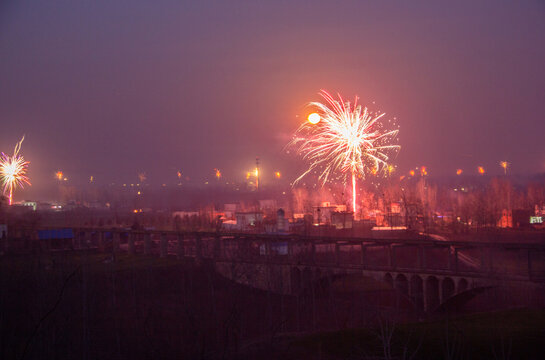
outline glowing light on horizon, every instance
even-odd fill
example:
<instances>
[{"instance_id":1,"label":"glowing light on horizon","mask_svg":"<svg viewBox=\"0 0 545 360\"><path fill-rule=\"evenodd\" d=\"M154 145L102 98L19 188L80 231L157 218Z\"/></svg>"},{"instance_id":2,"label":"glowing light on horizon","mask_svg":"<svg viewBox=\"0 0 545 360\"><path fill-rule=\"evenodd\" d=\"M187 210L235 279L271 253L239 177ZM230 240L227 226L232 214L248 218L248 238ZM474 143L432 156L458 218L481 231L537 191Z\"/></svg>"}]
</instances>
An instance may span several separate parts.
<instances>
[{"instance_id":1,"label":"glowing light on horizon","mask_svg":"<svg viewBox=\"0 0 545 360\"><path fill-rule=\"evenodd\" d=\"M57 180L62 181L64 177L64 176L63 172L59 170L59 172L58 170L55 174L56 179L57 177Z\"/></svg>"},{"instance_id":2,"label":"glowing light on horizon","mask_svg":"<svg viewBox=\"0 0 545 360\"><path fill-rule=\"evenodd\" d=\"M461 175L463 172L463 170L461 169L457 169L456 171L456 175Z\"/></svg>"},{"instance_id":3,"label":"glowing light on horizon","mask_svg":"<svg viewBox=\"0 0 545 360\"><path fill-rule=\"evenodd\" d=\"M415 176L415 171L414 170L410 170L409 173L410 176L413 177Z\"/></svg>"},{"instance_id":4,"label":"glowing light on horizon","mask_svg":"<svg viewBox=\"0 0 545 360\"><path fill-rule=\"evenodd\" d=\"M499 163L502 168L503 168L505 176L507 173L507 169L509 168L510 164L509 162L505 161L500 161Z\"/></svg>"},{"instance_id":5,"label":"glowing light on horizon","mask_svg":"<svg viewBox=\"0 0 545 360\"><path fill-rule=\"evenodd\" d=\"M485 169L481 166L478 167L478 172L480 175L484 175L485 173Z\"/></svg>"},{"instance_id":6,"label":"glowing light on horizon","mask_svg":"<svg viewBox=\"0 0 545 360\"><path fill-rule=\"evenodd\" d=\"M24 188L25 184L31 185L29 179L26 175L29 162L24 160L24 157L19 154L24 137L16 144L12 157L2 152L0 159L0 184L2 187L2 191L4 195L8 194L8 200L10 206L12 204L13 191L18 187Z\"/></svg>"},{"instance_id":7,"label":"glowing light on horizon","mask_svg":"<svg viewBox=\"0 0 545 360\"><path fill-rule=\"evenodd\" d=\"M426 166L423 166L420 168L421 176L426 176L428 175L427 168Z\"/></svg>"},{"instance_id":8,"label":"glowing light on horizon","mask_svg":"<svg viewBox=\"0 0 545 360\"><path fill-rule=\"evenodd\" d=\"M282 178L281 177L281 173L278 171L275 172L275 177L278 179Z\"/></svg>"},{"instance_id":9,"label":"glowing light on horizon","mask_svg":"<svg viewBox=\"0 0 545 360\"><path fill-rule=\"evenodd\" d=\"M138 178L140 182L140 183L144 183L147 178L146 173L144 172L138 174Z\"/></svg>"},{"instance_id":10,"label":"glowing light on horizon","mask_svg":"<svg viewBox=\"0 0 545 360\"><path fill-rule=\"evenodd\" d=\"M371 114L366 107L359 106L357 96L353 104L348 101L344 101L340 95L335 99L327 92L323 90L320 93L326 103L312 102L309 105L317 109L320 121L314 124L310 120L299 127L290 145L295 146L304 159L310 162L309 168L293 182L296 183L309 173L320 170L319 179L323 186L333 174L339 171L344 174L350 173L352 181L352 210L356 213L356 175L364 178L367 173L387 171L389 157L387 152L396 151L401 147L390 144L398 134L398 130L382 131L383 124L379 121L385 114ZM317 119L314 115L312 119Z\"/></svg>"},{"instance_id":11,"label":"glowing light on horizon","mask_svg":"<svg viewBox=\"0 0 545 360\"><path fill-rule=\"evenodd\" d=\"M217 180L221 179L222 175L221 171L219 169L215 168L214 170L215 172L215 176L217 179Z\"/></svg>"}]
</instances>

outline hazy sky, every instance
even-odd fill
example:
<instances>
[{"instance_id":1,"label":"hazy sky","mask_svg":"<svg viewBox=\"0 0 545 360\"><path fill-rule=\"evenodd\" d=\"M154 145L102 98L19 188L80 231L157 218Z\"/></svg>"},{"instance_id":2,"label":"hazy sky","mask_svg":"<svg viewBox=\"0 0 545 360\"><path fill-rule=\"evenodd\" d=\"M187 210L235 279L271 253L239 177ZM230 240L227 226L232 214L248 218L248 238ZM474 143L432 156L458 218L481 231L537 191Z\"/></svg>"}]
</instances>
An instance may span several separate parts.
<instances>
[{"instance_id":1,"label":"hazy sky","mask_svg":"<svg viewBox=\"0 0 545 360\"><path fill-rule=\"evenodd\" d=\"M402 149L396 161L401 170L424 164L432 174L450 174L460 167L472 172L480 164L499 174L498 160L510 160L514 172L545 172L545 116L545 3L541 1L258 1L98 1L5 1L0 2L0 150L7 152L24 133L23 153L31 162L31 174L35 187L52 180L54 170L62 169L73 178L84 179L93 174L98 182L135 181L137 172L145 170L151 183L174 177L177 169L196 180L213 176L213 168L221 168L226 177L241 179L259 155L266 171L279 170L294 178L301 165L293 156L284 154L283 147L306 113L305 103L317 99L320 88L342 93L346 98L358 94L363 102L398 119Z\"/></svg>"}]
</instances>

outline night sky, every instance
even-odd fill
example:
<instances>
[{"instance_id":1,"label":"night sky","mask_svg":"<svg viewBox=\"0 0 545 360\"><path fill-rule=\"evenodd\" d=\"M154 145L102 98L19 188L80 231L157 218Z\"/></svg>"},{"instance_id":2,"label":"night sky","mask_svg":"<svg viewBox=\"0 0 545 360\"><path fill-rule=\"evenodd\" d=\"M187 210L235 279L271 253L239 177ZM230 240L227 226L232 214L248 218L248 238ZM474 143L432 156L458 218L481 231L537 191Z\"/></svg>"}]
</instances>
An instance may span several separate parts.
<instances>
[{"instance_id":1,"label":"night sky","mask_svg":"<svg viewBox=\"0 0 545 360\"><path fill-rule=\"evenodd\" d=\"M414 166L427 165L431 174L452 174L460 167L471 173L481 164L492 173L500 173L499 160L511 161L513 173L545 172L545 116L545 3L541 1L280 1L72 1L5 1L0 2L0 151L9 152L24 133L23 153L29 161L34 194L54 182L53 173L60 168L71 178L82 181L93 175L98 183L136 182L136 174L145 170L151 183L174 182L177 170L198 181L213 177L213 168L221 168L226 179L241 180L259 155L265 172L282 171L287 178L295 178L302 165L294 155L285 154L283 148L306 115L305 103L318 99L319 89L342 93L347 99L358 93L362 102L398 120L402 150L396 160L400 173Z\"/></svg>"}]
</instances>

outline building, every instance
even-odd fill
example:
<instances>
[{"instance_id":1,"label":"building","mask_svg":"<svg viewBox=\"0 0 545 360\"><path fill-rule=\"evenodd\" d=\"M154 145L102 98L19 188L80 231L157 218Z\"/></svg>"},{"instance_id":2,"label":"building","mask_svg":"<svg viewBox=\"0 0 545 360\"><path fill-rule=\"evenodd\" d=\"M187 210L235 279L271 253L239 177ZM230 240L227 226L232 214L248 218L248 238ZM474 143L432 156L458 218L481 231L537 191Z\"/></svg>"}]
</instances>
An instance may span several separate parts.
<instances>
[{"instance_id":1,"label":"building","mask_svg":"<svg viewBox=\"0 0 545 360\"><path fill-rule=\"evenodd\" d=\"M497 226L501 228L523 228L528 227L532 224L538 223L540 216L534 216L532 211L524 209L518 209L510 210L504 209L500 218L497 223Z\"/></svg>"},{"instance_id":2,"label":"building","mask_svg":"<svg viewBox=\"0 0 545 360\"><path fill-rule=\"evenodd\" d=\"M287 232L289 229L289 223L288 218L287 220L285 216L285 212L282 208L277 211L277 232L282 233Z\"/></svg>"},{"instance_id":3,"label":"building","mask_svg":"<svg viewBox=\"0 0 545 360\"><path fill-rule=\"evenodd\" d=\"M346 205L336 205L329 202L323 202L318 206L314 207L313 212L313 218L316 224L332 224L332 214L335 212L346 212Z\"/></svg>"},{"instance_id":4,"label":"building","mask_svg":"<svg viewBox=\"0 0 545 360\"><path fill-rule=\"evenodd\" d=\"M235 215L237 211L238 207L237 204L231 203L233 204L224 204L224 215L225 219L230 220L235 220Z\"/></svg>"},{"instance_id":5,"label":"building","mask_svg":"<svg viewBox=\"0 0 545 360\"><path fill-rule=\"evenodd\" d=\"M354 216L352 212L348 212L344 211L346 212L335 212L331 213L331 225L335 227L337 229L351 229L353 226Z\"/></svg>"},{"instance_id":6,"label":"building","mask_svg":"<svg viewBox=\"0 0 545 360\"><path fill-rule=\"evenodd\" d=\"M247 230L252 229L263 222L263 212L259 211L254 211L250 212L236 212L235 215L236 221L236 225L237 229L242 230Z\"/></svg>"},{"instance_id":7,"label":"building","mask_svg":"<svg viewBox=\"0 0 545 360\"><path fill-rule=\"evenodd\" d=\"M276 200L268 199L264 200L259 200L259 209L265 212L273 212L277 207Z\"/></svg>"}]
</instances>

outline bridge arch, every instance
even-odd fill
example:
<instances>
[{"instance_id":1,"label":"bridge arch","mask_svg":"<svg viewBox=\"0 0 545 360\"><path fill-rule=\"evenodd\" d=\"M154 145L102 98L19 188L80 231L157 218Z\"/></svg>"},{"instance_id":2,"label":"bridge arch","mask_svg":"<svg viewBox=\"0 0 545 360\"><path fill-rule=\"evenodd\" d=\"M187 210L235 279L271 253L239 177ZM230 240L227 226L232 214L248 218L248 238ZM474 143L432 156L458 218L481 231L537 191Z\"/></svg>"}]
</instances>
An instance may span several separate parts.
<instances>
[{"instance_id":1,"label":"bridge arch","mask_svg":"<svg viewBox=\"0 0 545 360\"><path fill-rule=\"evenodd\" d=\"M458 282L457 293L461 293L467 290L468 288L468 282L465 278L461 278Z\"/></svg>"},{"instance_id":2,"label":"bridge arch","mask_svg":"<svg viewBox=\"0 0 545 360\"><path fill-rule=\"evenodd\" d=\"M394 287L394 283L392 275L390 273L386 273L383 280L393 288Z\"/></svg>"},{"instance_id":3,"label":"bridge arch","mask_svg":"<svg viewBox=\"0 0 545 360\"><path fill-rule=\"evenodd\" d=\"M455 295L455 284L453 280L449 277L447 277L442 280L441 287L441 302L443 302Z\"/></svg>"},{"instance_id":4,"label":"bridge arch","mask_svg":"<svg viewBox=\"0 0 545 360\"><path fill-rule=\"evenodd\" d=\"M416 310L420 312L424 311L424 288L423 279L417 275L413 275L410 280L410 297L414 304Z\"/></svg>"},{"instance_id":5,"label":"bridge arch","mask_svg":"<svg viewBox=\"0 0 545 360\"><path fill-rule=\"evenodd\" d=\"M430 276L426 278L425 287L425 300L426 298L425 307L427 311L429 311L434 309L438 307L440 303L439 290L439 280L434 276Z\"/></svg>"},{"instance_id":6,"label":"bridge arch","mask_svg":"<svg viewBox=\"0 0 545 360\"><path fill-rule=\"evenodd\" d=\"M494 286L478 286L480 287L469 288L462 292L457 293L453 296L445 300L435 311L438 312L455 312L462 311L465 305L474 298L494 288Z\"/></svg>"},{"instance_id":7,"label":"bridge arch","mask_svg":"<svg viewBox=\"0 0 545 360\"><path fill-rule=\"evenodd\" d=\"M409 284L408 280L406 276L402 274L398 274L395 278L395 285L394 287L404 295L408 296L409 294Z\"/></svg>"}]
</instances>

